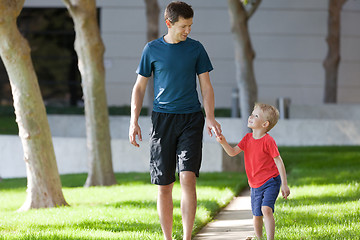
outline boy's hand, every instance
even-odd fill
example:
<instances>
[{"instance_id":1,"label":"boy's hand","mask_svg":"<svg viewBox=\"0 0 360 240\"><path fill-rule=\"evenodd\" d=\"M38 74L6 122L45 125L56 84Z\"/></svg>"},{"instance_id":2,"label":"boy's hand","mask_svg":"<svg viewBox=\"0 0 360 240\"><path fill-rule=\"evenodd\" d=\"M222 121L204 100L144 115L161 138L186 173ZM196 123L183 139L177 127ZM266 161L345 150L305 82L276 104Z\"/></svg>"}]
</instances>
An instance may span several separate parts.
<instances>
[{"instance_id":1,"label":"boy's hand","mask_svg":"<svg viewBox=\"0 0 360 240\"><path fill-rule=\"evenodd\" d=\"M288 186L286 185L282 185L281 187L281 191L283 198L287 200L287 198L290 194L290 190Z\"/></svg>"},{"instance_id":2,"label":"boy's hand","mask_svg":"<svg viewBox=\"0 0 360 240\"><path fill-rule=\"evenodd\" d=\"M213 131L216 137L220 135L221 135L222 130L221 129L221 125L214 119L216 118L210 119L211 118L206 118L206 124L208 133L211 138L213 134L212 131Z\"/></svg>"},{"instance_id":3,"label":"boy's hand","mask_svg":"<svg viewBox=\"0 0 360 240\"><path fill-rule=\"evenodd\" d=\"M221 144L225 142L225 138L221 133L219 136L216 136L217 143L218 142Z\"/></svg>"}]
</instances>

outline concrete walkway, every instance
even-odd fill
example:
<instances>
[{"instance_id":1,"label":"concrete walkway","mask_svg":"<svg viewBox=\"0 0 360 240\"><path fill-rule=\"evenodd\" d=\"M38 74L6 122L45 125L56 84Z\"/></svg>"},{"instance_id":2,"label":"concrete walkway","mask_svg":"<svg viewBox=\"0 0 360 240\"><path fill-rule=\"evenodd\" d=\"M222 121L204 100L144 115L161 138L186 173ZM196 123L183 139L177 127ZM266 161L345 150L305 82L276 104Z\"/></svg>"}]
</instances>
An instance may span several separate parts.
<instances>
[{"instance_id":1,"label":"concrete walkway","mask_svg":"<svg viewBox=\"0 0 360 240\"><path fill-rule=\"evenodd\" d=\"M231 240L250 239L255 236L253 228L252 216L250 198L250 191L247 189L240 194L240 196L236 197L216 216L214 220L204 227L192 240Z\"/></svg>"}]
</instances>

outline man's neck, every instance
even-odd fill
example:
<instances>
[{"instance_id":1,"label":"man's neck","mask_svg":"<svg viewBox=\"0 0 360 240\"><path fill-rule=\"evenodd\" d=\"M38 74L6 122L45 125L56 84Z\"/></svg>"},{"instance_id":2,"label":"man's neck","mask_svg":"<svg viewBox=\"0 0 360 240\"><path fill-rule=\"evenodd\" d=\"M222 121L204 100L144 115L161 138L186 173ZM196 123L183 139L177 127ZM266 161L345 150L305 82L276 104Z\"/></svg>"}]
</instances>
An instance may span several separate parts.
<instances>
[{"instance_id":1,"label":"man's neck","mask_svg":"<svg viewBox=\"0 0 360 240\"><path fill-rule=\"evenodd\" d=\"M163 38L164 38L164 41L170 44L175 44L179 43L179 41L175 41L171 35L172 34L167 33Z\"/></svg>"}]
</instances>

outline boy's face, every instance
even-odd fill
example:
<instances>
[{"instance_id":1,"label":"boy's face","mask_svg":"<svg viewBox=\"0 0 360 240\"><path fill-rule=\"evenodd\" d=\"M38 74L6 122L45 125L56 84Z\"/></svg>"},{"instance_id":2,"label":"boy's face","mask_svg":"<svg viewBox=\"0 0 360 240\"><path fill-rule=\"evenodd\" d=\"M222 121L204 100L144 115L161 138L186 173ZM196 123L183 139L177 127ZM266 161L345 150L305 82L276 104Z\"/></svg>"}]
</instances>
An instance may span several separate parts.
<instances>
[{"instance_id":1,"label":"boy's face","mask_svg":"<svg viewBox=\"0 0 360 240\"><path fill-rule=\"evenodd\" d=\"M185 41L190 33L191 31L191 27L193 23L193 19L192 18L186 19L179 17L179 20L173 24L168 20L166 20L167 28L168 26L169 33L172 37L175 42L175 43L179 43L181 41Z\"/></svg>"},{"instance_id":2,"label":"boy's face","mask_svg":"<svg viewBox=\"0 0 360 240\"><path fill-rule=\"evenodd\" d=\"M263 111L258 107L256 108L255 108L250 116L249 115L248 122L248 127L252 129L260 129L265 127L265 125L264 125L267 121L265 118Z\"/></svg>"}]
</instances>

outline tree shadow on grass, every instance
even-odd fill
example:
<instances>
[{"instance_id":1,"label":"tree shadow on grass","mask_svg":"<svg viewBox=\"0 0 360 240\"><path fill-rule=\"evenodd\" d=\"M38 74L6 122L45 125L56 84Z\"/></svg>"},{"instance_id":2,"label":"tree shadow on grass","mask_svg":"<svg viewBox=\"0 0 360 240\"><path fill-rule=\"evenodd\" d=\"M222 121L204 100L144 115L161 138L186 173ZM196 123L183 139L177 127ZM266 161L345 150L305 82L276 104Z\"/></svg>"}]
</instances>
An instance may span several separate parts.
<instances>
[{"instance_id":1,"label":"tree shadow on grass","mask_svg":"<svg viewBox=\"0 0 360 240\"><path fill-rule=\"evenodd\" d=\"M244 173L238 173L230 172L228 173L201 173L201 177L197 180L197 186L207 186L215 188L223 189L225 187L233 189L234 191L238 191L238 189L242 188L242 183L246 183L246 177ZM117 186L128 185L152 185L150 179L149 173L144 173L133 172L129 173L116 173L115 175L117 182ZM62 187L67 188L72 188L83 187L87 178L87 173L81 173L79 174L64 174L60 176ZM27 183L27 178L13 178L11 179L3 179L0 183L0 189L26 189ZM179 180L174 183L179 185Z\"/></svg>"},{"instance_id":2,"label":"tree shadow on grass","mask_svg":"<svg viewBox=\"0 0 360 240\"><path fill-rule=\"evenodd\" d=\"M199 200L198 203L198 207L204 207L207 211L211 212L210 216L213 217L221 210L221 206L216 201L204 200Z\"/></svg>"},{"instance_id":3,"label":"tree shadow on grass","mask_svg":"<svg viewBox=\"0 0 360 240\"><path fill-rule=\"evenodd\" d=\"M148 209L157 209L157 202L155 201L122 201L114 203L105 205L108 207L119 208L135 208L140 210L145 208ZM209 200L198 200L197 204L198 208L201 207L212 213L212 215L216 215L218 211L222 210L218 202L214 200L213 201ZM180 208L181 206L180 201L178 200L174 200L173 202L174 208Z\"/></svg>"},{"instance_id":4,"label":"tree shadow on grass","mask_svg":"<svg viewBox=\"0 0 360 240\"><path fill-rule=\"evenodd\" d=\"M354 182L360 182L360 161L359 166L355 168L351 169L338 169L340 168L325 169L325 168L321 170L317 169L316 170L312 169L296 169L290 172L288 177L288 181L292 186L319 185L345 184L350 184Z\"/></svg>"},{"instance_id":5,"label":"tree shadow on grass","mask_svg":"<svg viewBox=\"0 0 360 240\"><path fill-rule=\"evenodd\" d=\"M328 204L332 204L332 205L345 203L349 202L358 201L360 198L360 194L356 195L340 196L334 196L330 195L326 196L313 196L297 197L293 199L291 199L287 201L281 200L279 198L278 202L288 206L291 207L295 207L302 206L300 207L313 206L322 206Z\"/></svg>"},{"instance_id":6,"label":"tree shadow on grass","mask_svg":"<svg viewBox=\"0 0 360 240\"><path fill-rule=\"evenodd\" d=\"M136 208L140 210L141 209L147 208L148 209L156 209L157 207L157 205L156 201L122 201L114 203L105 205L109 207L120 208Z\"/></svg>"}]
</instances>

